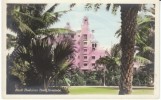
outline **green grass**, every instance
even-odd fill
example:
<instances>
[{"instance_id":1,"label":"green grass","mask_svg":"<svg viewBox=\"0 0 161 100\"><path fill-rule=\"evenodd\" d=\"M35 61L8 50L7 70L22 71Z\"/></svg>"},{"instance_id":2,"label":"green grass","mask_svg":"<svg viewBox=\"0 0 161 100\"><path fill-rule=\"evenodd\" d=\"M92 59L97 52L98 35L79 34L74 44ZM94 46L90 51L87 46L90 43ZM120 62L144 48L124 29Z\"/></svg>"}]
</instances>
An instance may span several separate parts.
<instances>
[{"instance_id":1,"label":"green grass","mask_svg":"<svg viewBox=\"0 0 161 100\"><path fill-rule=\"evenodd\" d=\"M100 94L113 95L117 95L119 90L117 89L119 88L105 87L71 87L69 88L70 94L74 95L83 94ZM141 88L139 89L133 89L133 90L132 94L135 95L153 95L154 91L154 89L152 88Z\"/></svg>"}]
</instances>

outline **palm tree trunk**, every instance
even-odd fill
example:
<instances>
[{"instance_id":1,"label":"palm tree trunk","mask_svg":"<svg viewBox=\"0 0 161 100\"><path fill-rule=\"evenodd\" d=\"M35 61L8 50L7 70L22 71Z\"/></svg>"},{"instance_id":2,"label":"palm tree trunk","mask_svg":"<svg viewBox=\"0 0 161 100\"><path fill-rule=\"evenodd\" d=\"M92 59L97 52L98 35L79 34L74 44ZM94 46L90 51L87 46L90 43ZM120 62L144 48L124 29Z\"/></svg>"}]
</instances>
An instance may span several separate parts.
<instances>
[{"instance_id":1,"label":"palm tree trunk","mask_svg":"<svg viewBox=\"0 0 161 100\"><path fill-rule=\"evenodd\" d=\"M140 5L134 4L128 5L130 4L123 4L125 5L121 5L121 17L122 23L121 30L122 28L121 45L122 50L121 67L121 73L119 89L119 95L131 94L132 90L132 86L133 72L133 60L134 52L135 40L135 36L136 30L135 30L137 18L137 14L140 8Z\"/></svg>"},{"instance_id":2,"label":"palm tree trunk","mask_svg":"<svg viewBox=\"0 0 161 100\"><path fill-rule=\"evenodd\" d=\"M47 93L48 90L48 82L46 76L44 75L45 76L44 79L44 88Z\"/></svg>"}]
</instances>

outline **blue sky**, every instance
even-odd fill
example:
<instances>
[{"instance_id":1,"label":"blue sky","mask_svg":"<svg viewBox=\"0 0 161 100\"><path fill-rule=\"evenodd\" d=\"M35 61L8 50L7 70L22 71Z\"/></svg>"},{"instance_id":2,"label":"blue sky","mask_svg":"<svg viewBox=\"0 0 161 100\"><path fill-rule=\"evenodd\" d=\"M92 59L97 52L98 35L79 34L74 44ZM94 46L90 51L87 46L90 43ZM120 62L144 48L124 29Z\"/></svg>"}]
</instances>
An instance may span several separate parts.
<instances>
[{"instance_id":1,"label":"blue sky","mask_svg":"<svg viewBox=\"0 0 161 100\"><path fill-rule=\"evenodd\" d=\"M105 10L105 5L102 5L100 9L96 12L93 10L88 11L84 9L84 4L78 4L71 10L73 11L68 12L61 17L60 20L60 21L50 27L65 27L66 23L69 22L71 22L70 23L72 30L80 30L81 28L82 20L84 16L87 16L89 20L89 24L90 30L95 30L94 35L95 39L99 42L100 46L106 48L110 49L113 44L118 43L119 43L120 39L115 36L115 32L119 29L121 24L120 15L120 9L118 9L117 15L113 15L110 10L109 12ZM61 4L54 10L57 11L61 11L69 9L69 4ZM52 6L52 4L48 4L47 9Z\"/></svg>"}]
</instances>

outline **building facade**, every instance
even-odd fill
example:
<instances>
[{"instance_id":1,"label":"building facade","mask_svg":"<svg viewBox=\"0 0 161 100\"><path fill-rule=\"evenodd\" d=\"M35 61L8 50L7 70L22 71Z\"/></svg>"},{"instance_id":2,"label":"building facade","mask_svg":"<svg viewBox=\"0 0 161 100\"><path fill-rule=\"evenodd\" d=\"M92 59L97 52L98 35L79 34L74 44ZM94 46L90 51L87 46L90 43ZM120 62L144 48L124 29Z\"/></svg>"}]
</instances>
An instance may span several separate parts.
<instances>
[{"instance_id":1,"label":"building facade","mask_svg":"<svg viewBox=\"0 0 161 100\"><path fill-rule=\"evenodd\" d=\"M93 31L94 30L90 31L89 26L89 22L87 17L85 16L83 19L82 23L81 30L77 30L79 31L73 33L72 35L71 33L71 37L74 42L74 44L76 48L76 52L74 58L74 66L81 69L82 70L93 70L96 65L96 60L97 60L101 57L105 56L105 50L100 47L98 42L94 39ZM65 28L70 29L71 29L70 25L68 22Z\"/></svg>"}]
</instances>

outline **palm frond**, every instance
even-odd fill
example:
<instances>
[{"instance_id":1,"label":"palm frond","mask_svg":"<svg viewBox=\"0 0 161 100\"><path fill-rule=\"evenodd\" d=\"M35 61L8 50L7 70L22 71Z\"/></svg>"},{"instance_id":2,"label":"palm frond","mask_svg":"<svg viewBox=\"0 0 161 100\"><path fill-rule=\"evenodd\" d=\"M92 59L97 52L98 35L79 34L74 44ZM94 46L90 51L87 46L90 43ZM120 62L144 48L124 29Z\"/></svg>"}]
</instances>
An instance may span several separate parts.
<instances>
[{"instance_id":1,"label":"palm frond","mask_svg":"<svg viewBox=\"0 0 161 100\"><path fill-rule=\"evenodd\" d=\"M109 11L110 9L111 4L106 4L106 10Z\"/></svg>"},{"instance_id":2,"label":"palm frond","mask_svg":"<svg viewBox=\"0 0 161 100\"><path fill-rule=\"evenodd\" d=\"M141 10L145 12L149 12L154 15L155 15L155 5L152 7L149 8L145 6L148 6L146 4L142 4L141 9Z\"/></svg>"},{"instance_id":3,"label":"palm frond","mask_svg":"<svg viewBox=\"0 0 161 100\"><path fill-rule=\"evenodd\" d=\"M12 60L15 59L19 58L23 60L30 61L31 60L29 56L29 53L26 47L22 46L19 46L15 48L11 55Z\"/></svg>"},{"instance_id":4,"label":"palm frond","mask_svg":"<svg viewBox=\"0 0 161 100\"><path fill-rule=\"evenodd\" d=\"M30 66L28 65L30 65L29 62L25 61L26 60L19 59L17 62L13 61L13 66L11 68L11 75L16 76L21 82L21 84L25 83L25 81L26 77L24 73L27 72Z\"/></svg>"},{"instance_id":5,"label":"palm frond","mask_svg":"<svg viewBox=\"0 0 161 100\"><path fill-rule=\"evenodd\" d=\"M143 37L140 36L139 33L137 33L135 38L136 42L136 45L148 46L147 45L143 40Z\"/></svg>"},{"instance_id":6,"label":"palm frond","mask_svg":"<svg viewBox=\"0 0 161 100\"><path fill-rule=\"evenodd\" d=\"M60 78L65 78L65 75L69 69L73 64L71 61L72 60L63 60L65 61L58 65L59 67L57 71L59 71L57 73L57 77ZM69 86L68 82L67 83Z\"/></svg>"},{"instance_id":7,"label":"palm frond","mask_svg":"<svg viewBox=\"0 0 161 100\"><path fill-rule=\"evenodd\" d=\"M33 30L28 26L24 23L22 22L17 18L14 19L17 21L19 30L23 33L25 34L26 33L30 33L34 35L36 35L34 31L33 33Z\"/></svg>"},{"instance_id":8,"label":"palm frond","mask_svg":"<svg viewBox=\"0 0 161 100\"><path fill-rule=\"evenodd\" d=\"M70 9L72 9L76 4L77 3L74 3L70 4Z\"/></svg>"},{"instance_id":9,"label":"palm frond","mask_svg":"<svg viewBox=\"0 0 161 100\"><path fill-rule=\"evenodd\" d=\"M88 2L85 6L85 10L91 10L93 8L93 4L89 3Z\"/></svg>"},{"instance_id":10,"label":"palm frond","mask_svg":"<svg viewBox=\"0 0 161 100\"><path fill-rule=\"evenodd\" d=\"M121 28L119 29L115 32L115 35L117 38L121 36Z\"/></svg>"},{"instance_id":11,"label":"palm frond","mask_svg":"<svg viewBox=\"0 0 161 100\"><path fill-rule=\"evenodd\" d=\"M47 29L38 29L36 32L37 35L40 34L48 35L61 34L73 33L74 32L68 29L62 28L49 28Z\"/></svg>"},{"instance_id":12,"label":"palm frond","mask_svg":"<svg viewBox=\"0 0 161 100\"><path fill-rule=\"evenodd\" d=\"M47 12L42 15L42 19L45 24L46 27L48 27L54 23L60 20L58 19L64 14L70 11L71 10L63 10L65 11L51 12Z\"/></svg>"},{"instance_id":13,"label":"palm frond","mask_svg":"<svg viewBox=\"0 0 161 100\"><path fill-rule=\"evenodd\" d=\"M111 48L111 56L114 57L121 57L121 49L120 44L116 44L112 46L114 47Z\"/></svg>"},{"instance_id":14,"label":"palm frond","mask_svg":"<svg viewBox=\"0 0 161 100\"><path fill-rule=\"evenodd\" d=\"M43 24L43 22L40 18L32 16L29 14L17 11L15 11L15 13L22 17L30 18L30 20L34 20L40 22L42 22Z\"/></svg>"},{"instance_id":15,"label":"palm frond","mask_svg":"<svg viewBox=\"0 0 161 100\"><path fill-rule=\"evenodd\" d=\"M48 13L54 12L55 8L60 4L57 3L55 4L46 11L46 12L50 12Z\"/></svg>"},{"instance_id":16,"label":"palm frond","mask_svg":"<svg viewBox=\"0 0 161 100\"><path fill-rule=\"evenodd\" d=\"M153 63L149 60L141 56L137 55L136 56L134 59L135 61L140 63L143 64L149 64Z\"/></svg>"},{"instance_id":17,"label":"palm frond","mask_svg":"<svg viewBox=\"0 0 161 100\"><path fill-rule=\"evenodd\" d=\"M97 4L94 4L94 9L96 12L99 8L100 10L100 6L103 4L99 3L95 3Z\"/></svg>"},{"instance_id":18,"label":"palm frond","mask_svg":"<svg viewBox=\"0 0 161 100\"><path fill-rule=\"evenodd\" d=\"M69 78L64 78L64 80L68 87L69 85L70 87L71 80L70 82Z\"/></svg>"},{"instance_id":19,"label":"palm frond","mask_svg":"<svg viewBox=\"0 0 161 100\"><path fill-rule=\"evenodd\" d=\"M154 53L154 49L152 47L148 46L144 47L143 48L143 52L150 52Z\"/></svg>"},{"instance_id":20,"label":"palm frond","mask_svg":"<svg viewBox=\"0 0 161 100\"><path fill-rule=\"evenodd\" d=\"M57 45L54 50L54 59L55 63L59 65L60 64L63 62L68 58L68 60L70 56L73 55L74 51L75 51L73 45L73 43L69 40L64 40L62 41L57 43Z\"/></svg>"},{"instance_id":21,"label":"palm frond","mask_svg":"<svg viewBox=\"0 0 161 100\"><path fill-rule=\"evenodd\" d=\"M11 49L9 48L14 47L17 45L16 42L17 38L13 35L9 34L7 34L7 49Z\"/></svg>"},{"instance_id":22,"label":"palm frond","mask_svg":"<svg viewBox=\"0 0 161 100\"><path fill-rule=\"evenodd\" d=\"M45 22L39 17L33 16L31 14L25 13L19 11L15 11L15 13L20 17L20 21L21 19L23 23L24 23L33 30L36 30L38 28L43 28L45 26ZM35 23L33 24L30 23ZM29 21L30 21L30 22L29 23Z\"/></svg>"},{"instance_id":23,"label":"palm frond","mask_svg":"<svg viewBox=\"0 0 161 100\"><path fill-rule=\"evenodd\" d=\"M153 27L155 23L155 21L151 21L153 20L149 21L145 21L140 23L138 27L138 31L139 30L147 28Z\"/></svg>"},{"instance_id":24,"label":"palm frond","mask_svg":"<svg viewBox=\"0 0 161 100\"><path fill-rule=\"evenodd\" d=\"M33 63L35 64L37 71L41 73L42 74L44 74L48 72L48 74L50 70L51 72L53 67L52 58L52 54L50 53L51 51L52 45L50 44L48 44L48 40L46 39L39 39L33 38L35 39L32 39L31 45L32 51L32 55ZM49 67L44 67L47 66Z\"/></svg>"},{"instance_id":25,"label":"palm frond","mask_svg":"<svg viewBox=\"0 0 161 100\"><path fill-rule=\"evenodd\" d=\"M112 14L116 15L116 13L120 5L121 4L113 4L112 13Z\"/></svg>"}]
</instances>

